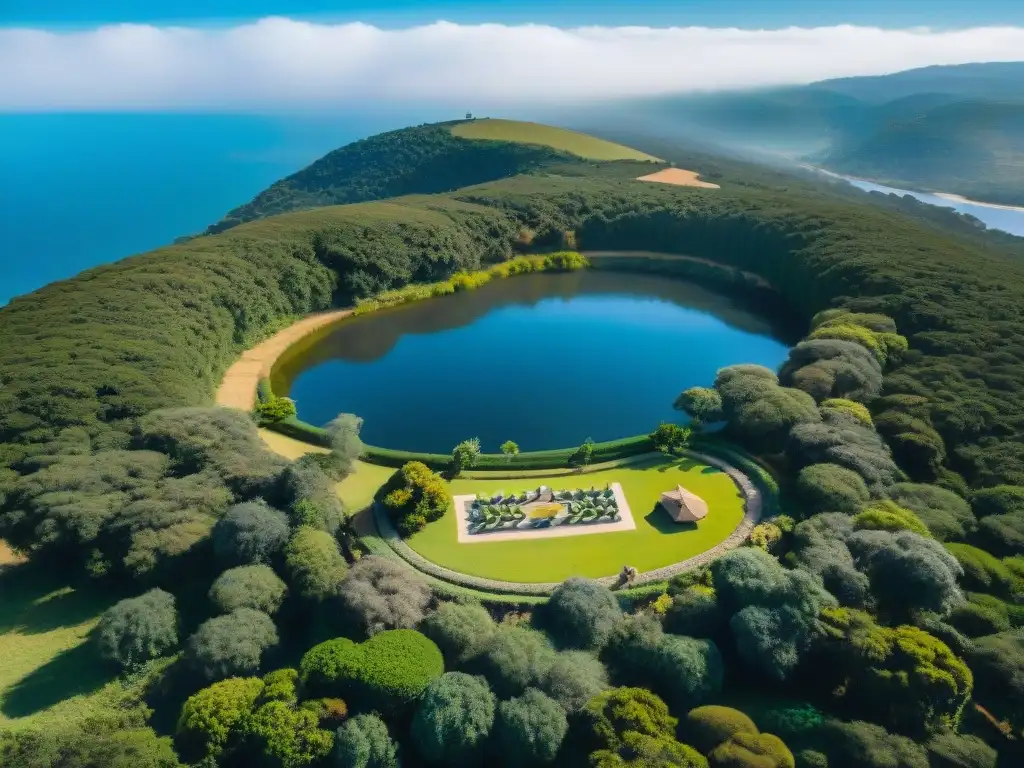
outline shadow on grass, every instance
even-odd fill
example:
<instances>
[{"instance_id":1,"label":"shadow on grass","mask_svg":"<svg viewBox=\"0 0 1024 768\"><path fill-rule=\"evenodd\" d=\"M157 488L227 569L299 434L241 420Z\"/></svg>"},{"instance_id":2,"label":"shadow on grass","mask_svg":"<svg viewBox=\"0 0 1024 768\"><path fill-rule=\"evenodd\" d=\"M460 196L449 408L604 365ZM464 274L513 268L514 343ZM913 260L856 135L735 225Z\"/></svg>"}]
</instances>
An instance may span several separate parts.
<instances>
[{"instance_id":1,"label":"shadow on grass","mask_svg":"<svg viewBox=\"0 0 1024 768\"><path fill-rule=\"evenodd\" d=\"M50 570L28 563L0 570L0 634L11 631L24 635L45 633L64 627L73 627L97 617L118 599L114 595L104 594L89 585L72 588Z\"/></svg>"},{"instance_id":2,"label":"shadow on grass","mask_svg":"<svg viewBox=\"0 0 1024 768\"><path fill-rule=\"evenodd\" d=\"M116 673L97 656L91 642L87 641L61 653L23 678L8 689L0 706L0 713L9 718L24 717L46 709L66 699L79 695L93 693L116 677Z\"/></svg>"},{"instance_id":3,"label":"shadow on grass","mask_svg":"<svg viewBox=\"0 0 1024 768\"><path fill-rule=\"evenodd\" d=\"M698 528L697 524L692 522L675 522L659 503L650 512L644 516L646 522L660 533L665 534L676 534L696 531Z\"/></svg>"}]
</instances>

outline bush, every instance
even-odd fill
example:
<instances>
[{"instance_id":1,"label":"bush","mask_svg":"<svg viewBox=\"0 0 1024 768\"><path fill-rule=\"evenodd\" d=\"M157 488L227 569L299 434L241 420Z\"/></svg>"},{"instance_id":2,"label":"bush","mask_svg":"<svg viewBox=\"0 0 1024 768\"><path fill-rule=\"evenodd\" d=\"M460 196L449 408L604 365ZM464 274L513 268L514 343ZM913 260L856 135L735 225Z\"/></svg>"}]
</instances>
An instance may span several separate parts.
<instances>
[{"instance_id":1,"label":"bush","mask_svg":"<svg viewBox=\"0 0 1024 768\"><path fill-rule=\"evenodd\" d=\"M298 594L305 599L319 601L336 596L348 570L347 564L339 551L335 538L328 532L303 525L295 531L285 548L285 565L292 584Z\"/></svg>"},{"instance_id":2,"label":"bush","mask_svg":"<svg viewBox=\"0 0 1024 768\"><path fill-rule=\"evenodd\" d=\"M297 413L295 402L290 398L271 395L270 397L257 403L255 410L260 422L264 424L269 424L279 422L289 418L295 417Z\"/></svg>"},{"instance_id":3,"label":"bush","mask_svg":"<svg viewBox=\"0 0 1024 768\"><path fill-rule=\"evenodd\" d=\"M855 401L841 398L831 398L823 401L820 405L820 409L835 411L851 417L867 427L873 428L873 421L870 412L864 404Z\"/></svg>"},{"instance_id":4,"label":"bush","mask_svg":"<svg viewBox=\"0 0 1024 768\"><path fill-rule=\"evenodd\" d=\"M958 495L948 490L932 485L905 483L899 483L892 489L891 497L894 502L914 512L929 529L934 537L941 541L952 540L962 540L976 529L977 522L968 503Z\"/></svg>"},{"instance_id":5,"label":"bush","mask_svg":"<svg viewBox=\"0 0 1024 768\"><path fill-rule=\"evenodd\" d=\"M795 768L795 761L791 752L782 740L772 734L741 732L736 734L727 741L715 748L709 755L709 763L714 768L746 768L753 766L768 768Z\"/></svg>"},{"instance_id":6,"label":"bush","mask_svg":"<svg viewBox=\"0 0 1024 768\"><path fill-rule=\"evenodd\" d=\"M552 593L548 601L538 611L542 624L552 638L561 646L595 651L603 647L617 623L622 617L622 611L615 596L611 591L592 580L580 578L570 578L558 586Z\"/></svg>"},{"instance_id":7,"label":"bush","mask_svg":"<svg viewBox=\"0 0 1024 768\"><path fill-rule=\"evenodd\" d=\"M646 768L650 766L671 766L679 768L709 768L707 759L691 747L676 741L669 736L653 737L634 732L625 732L622 738L622 746L617 750L598 750L591 754L590 759L591 768L617 768L629 766L631 768Z\"/></svg>"},{"instance_id":8,"label":"bush","mask_svg":"<svg viewBox=\"0 0 1024 768\"><path fill-rule=\"evenodd\" d=\"M1015 582L1014 576L1004 563L984 550L965 544L951 543L946 545L946 549L952 554L963 569L963 583L966 588L1006 596L1012 594Z\"/></svg>"},{"instance_id":9,"label":"bush","mask_svg":"<svg viewBox=\"0 0 1024 768\"><path fill-rule=\"evenodd\" d=\"M669 423L662 423L649 436L654 447L659 451L670 454L683 450L688 445L692 432L691 428Z\"/></svg>"},{"instance_id":10,"label":"bush","mask_svg":"<svg viewBox=\"0 0 1024 768\"><path fill-rule=\"evenodd\" d=\"M615 674L616 679L649 688L676 708L684 709L696 706L721 689L723 674L723 663L717 647L712 641L664 634L659 623L652 616L626 619L619 626L605 649L604 658Z\"/></svg>"},{"instance_id":11,"label":"bush","mask_svg":"<svg viewBox=\"0 0 1024 768\"><path fill-rule=\"evenodd\" d=\"M412 740L427 762L440 765L472 765L481 761L484 745L494 724L496 703L494 695L483 678L457 672L448 672L434 680L427 686L412 722L411 731Z\"/></svg>"},{"instance_id":12,"label":"bush","mask_svg":"<svg viewBox=\"0 0 1024 768\"><path fill-rule=\"evenodd\" d=\"M319 715L307 708L297 708L282 701L270 701L257 709L245 722L245 733L250 746L258 749L264 762L270 765L279 765L283 768L298 768L317 764L331 752L334 738L332 733L319 727Z\"/></svg>"},{"instance_id":13,"label":"bush","mask_svg":"<svg viewBox=\"0 0 1024 768\"><path fill-rule=\"evenodd\" d=\"M568 723L565 712L557 703L536 689L527 689L521 697L501 702L495 725L495 737L504 764L516 768L548 764L554 761L568 729Z\"/></svg>"},{"instance_id":14,"label":"bush","mask_svg":"<svg viewBox=\"0 0 1024 768\"><path fill-rule=\"evenodd\" d=\"M398 746L388 733L387 725L378 716L371 714L363 714L350 719L338 729L335 740L334 764L339 768L398 768Z\"/></svg>"},{"instance_id":15,"label":"bush","mask_svg":"<svg viewBox=\"0 0 1024 768\"><path fill-rule=\"evenodd\" d=\"M359 645L344 638L339 638L316 645L306 653L299 666L303 682L318 695L340 696L362 711L376 710L387 716L404 712L422 693L430 682L444 673L443 659L437 646L425 636L413 630L401 629L381 632Z\"/></svg>"},{"instance_id":16,"label":"bush","mask_svg":"<svg viewBox=\"0 0 1024 768\"><path fill-rule=\"evenodd\" d=\"M298 700L297 682L299 678L297 670L290 668L283 668L266 674L262 679L264 687L260 697L260 703L271 701L281 701L291 705L297 704Z\"/></svg>"},{"instance_id":17,"label":"bush","mask_svg":"<svg viewBox=\"0 0 1024 768\"><path fill-rule=\"evenodd\" d=\"M456 445L452 452L452 465L455 475L459 474L463 471L472 467L476 462L481 452L481 446L478 438L473 438L463 441Z\"/></svg>"},{"instance_id":18,"label":"bush","mask_svg":"<svg viewBox=\"0 0 1024 768\"><path fill-rule=\"evenodd\" d=\"M458 667L481 653L494 634L495 624L487 610L478 604L464 604L445 602L423 620L420 630L439 646L448 667Z\"/></svg>"},{"instance_id":19,"label":"bush","mask_svg":"<svg viewBox=\"0 0 1024 768\"><path fill-rule=\"evenodd\" d=\"M966 734L957 734L948 732L936 735L926 745L932 768L996 768L997 758L996 750L987 744L978 736Z\"/></svg>"},{"instance_id":20,"label":"bush","mask_svg":"<svg viewBox=\"0 0 1024 768\"><path fill-rule=\"evenodd\" d=\"M248 608L242 608L225 615L216 617L204 622L188 640L185 651L185 659L191 668L203 678L210 681L243 674L251 674L259 669L264 652L278 644L278 634L270 616Z\"/></svg>"},{"instance_id":21,"label":"bush","mask_svg":"<svg viewBox=\"0 0 1024 768\"><path fill-rule=\"evenodd\" d=\"M602 663L590 654L580 651L564 651L556 654L553 660L537 684L541 690L561 705L569 715L580 711L586 703L608 687L607 671Z\"/></svg>"},{"instance_id":22,"label":"bush","mask_svg":"<svg viewBox=\"0 0 1024 768\"><path fill-rule=\"evenodd\" d=\"M176 738L183 757L191 761L197 761L203 757L216 757L229 747L238 736L246 718L251 714L264 686L263 682L256 678L231 678L216 683L190 696L184 704L178 721Z\"/></svg>"},{"instance_id":23,"label":"bush","mask_svg":"<svg viewBox=\"0 0 1024 768\"><path fill-rule=\"evenodd\" d=\"M631 732L656 738L674 738L678 720L671 715L666 703L648 689L621 687L604 691L588 702L582 713L587 732L596 749L606 749L617 751L623 746L623 736Z\"/></svg>"},{"instance_id":24,"label":"bush","mask_svg":"<svg viewBox=\"0 0 1024 768\"><path fill-rule=\"evenodd\" d=\"M368 636L389 629L407 629L416 626L423 618L432 598L431 590L425 581L407 567L376 556L364 556L350 569L340 585L339 593L343 603Z\"/></svg>"},{"instance_id":25,"label":"bush","mask_svg":"<svg viewBox=\"0 0 1024 768\"><path fill-rule=\"evenodd\" d=\"M861 477L872 492L881 493L905 477L893 458L889 448L879 434L853 417L836 411L825 409L821 423L799 424L792 429L788 436L786 451L794 469L798 470L808 465L827 464L838 465L854 472Z\"/></svg>"},{"instance_id":26,"label":"bush","mask_svg":"<svg viewBox=\"0 0 1024 768\"><path fill-rule=\"evenodd\" d=\"M331 420L324 428L331 451L331 460L339 472L344 475L350 472L354 463L362 454L364 447L359 435L363 424L362 419L351 414L342 413Z\"/></svg>"},{"instance_id":27,"label":"bush","mask_svg":"<svg viewBox=\"0 0 1024 768\"><path fill-rule=\"evenodd\" d=\"M665 615L664 624L666 631L677 634L700 638L711 638L717 636L723 628L724 620L715 591L709 587L693 586L679 593L672 599L672 603Z\"/></svg>"},{"instance_id":28,"label":"bush","mask_svg":"<svg viewBox=\"0 0 1024 768\"><path fill-rule=\"evenodd\" d=\"M335 487L337 481L318 463L319 457L307 456L291 463L282 475L282 491L283 503L287 504L292 528L307 526L335 535L347 516L345 508L338 496Z\"/></svg>"},{"instance_id":29,"label":"bush","mask_svg":"<svg viewBox=\"0 0 1024 768\"><path fill-rule=\"evenodd\" d=\"M261 500L233 505L214 526L212 538L215 554L224 562L231 565L240 565L256 563L270 563L281 551L288 539L289 529L287 516L282 512L269 506Z\"/></svg>"},{"instance_id":30,"label":"bush","mask_svg":"<svg viewBox=\"0 0 1024 768\"><path fill-rule=\"evenodd\" d=\"M977 541L993 553L1002 556L1010 556L1024 552L1024 514L990 515L981 520L978 526Z\"/></svg>"},{"instance_id":31,"label":"bush","mask_svg":"<svg viewBox=\"0 0 1024 768\"><path fill-rule=\"evenodd\" d=\"M781 367L779 377L782 383L801 389L820 401L832 398L850 399L859 402L869 402L879 395L882 385L882 371L878 359L857 342L841 339L818 339L806 339L790 349L788 359Z\"/></svg>"},{"instance_id":32,"label":"bush","mask_svg":"<svg viewBox=\"0 0 1024 768\"><path fill-rule=\"evenodd\" d=\"M1019 727L1024 723L1024 630L1018 629L980 638L975 641L968 657L975 679L975 699L1002 718L1008 719Z\"/></svg>"},{"instance_id":33,"label":"bush","mask_svg":"<svg viewBox=\"0 0 1024 768\"><path fill-rule=\"evenodd\" d=\"M128 723L107 723L105 718L89 718L82 724L63 724L58 728L39 729L30 726L0 732L0 765L21 768L185 768L174 751L170 739L158 737L151 728L142 726L133 716Z\"/></svg>"},{"instance_id":34,"label":"bush","mask_svg":"<svg viewBox=\"0 0 1024 768\"><path fill-rule=\"evenodd\" d=\"M924 748L906 737L888 733L883 727L871 723L859 721L847 722L830 721L822 730L822 749L828 757L828 768L929 768L929 761Z\"/></svg>"},{"instance_id":35,"label":"bush","mask_svg":"<svg viewBox=\"0 0 1024 768\"><path fill-rule=\"evenodd\" d=\"M779 386L775 374L762 366L738 365L721 369L716 378L715 387L722 399L722 413L730 431L752 448L769 452L778 451L792 428L798 424L818 422L821 418L813 398L802 391Z\"/></svg>"},{"instance_id":36,"label":"bush","mask_svg":"<svg viewBox=\"0 0 1024 768\"><path fill-rule=\"evenodd\" d=\"M715 705L705 705L691 710L686 716L682 725L683 734L688 742L692 744L701 752L707 754L739 733L758 734L759 730L751 719L744 713L739 710L728 707Z\"/></svg>"},{"instance_id":37,"label":"bush","mask_svg":"<svg viewBox=\"0 0 1024 768\"><path fill-rule=\"evenodd\" d=\"M410 461L394 474L382 490L383 496L383 503L401 535L408 536L423 528L427 523L440 519L448 509L450 502L447 485L439 474L433 472L424 464L418 461Z\"/></svg>"},{"instance_id":38,"label":"bush","mask_svg":"<svg viewBox=\"0 0 1024 768\"><path fill-rule=\"evenodd\" d=\"M750 534L750 544L771 553L782 540L782 531L778 526L771 522L762 522L755 526Z\"/></svg>"},{"instance_id":39,"label":"bush","mask_svg":"<svg viewBox=\"0 0 1024 768\"><path fill-rule=\"evenodd\" d=\"M281 605L287 591L284 583L269 566L260 565L242 566L224 571L214 582L209 592L209 598L219 613L229 613L240 608L250 608L272 616Z\"/></svg>"},{"instance_id":40,"label":"bush","mask_svg":"<svg viewBox=\"0 0 1024 768\"><path fill-rule=\"evenodd\" d=\"M499 625L481 654L471 661L470 668L484 676L500 698L508 698L521 694L527 687L537 685L545 676L554 660L555 654L544 633L518 626Z\"/></svg>"},{"instance_id":41,"label":"bush","mask_svg":"<svg viewBox=\"0 0 1024 768\"><path fill-rule=\"evenodd\" d=\"M1024 514L1024 486L1008 485L998 485L993 487L981 489L973 492L970 497L970 502L975 514L981 519L992 515L1013 514L1017 515Z\"/></svg>"},{"instance_id":42,"label":"bush","mask_svg":"<svg viewBox=\"0 0 1024 768\"><path fill-rule=\"evenodd\" d=\"M683 391L674 402L673 407L686 413L698 424L711 423L722 419L722 399L717 390L704 387L694 387Z\"/></svg>"},{"instance_id":43,"label":"bush","mask_svg":"<svg viewBox=\"0 0 1024 768\"><path fill-rule=\"evenodd\" d=\"M1006 606L1002 606L1002 610L997 606L984 603L972 599L967 602L954 608L946 620L949 625L967 637L974 638L986 636L1009 630L1011 626ZM998 599L992 598L998 603Z\"/></svg>"},{"instance_id":44,"label":"bush","mask_svg":"<svg viewBox=\"0 0 1024 768\"><path fill-rule=\"evenodd\" d=\"M870 505L853 517L853 522L855 530L881 530L893 532L908 531L924 536L931 536L928 527L911 511L902 507L890 500L883 500Z\"/></svg>"},{"instance_id":45,"label":"bush","mask_svg":"<svg viewBox=\"0 0 1024 768\"><path fill-rule=\"evenodd\" d=\"M176 646L178 642L178 619L174 597L161 589L153 589L138 597L122 600L104 612L96 628L95 635L98 651L102 657L125 668L159 657Z\"/></svg>"},{"instance_id":46,"label":"bush","mask_svg":"<svg viewBox=\"0 0 1024 768\"><path fill-rule=\"evenodd\" d=\"M796 482L797 492L811 514L830 511L844 512L852 514L862 509L869 499L870 495L864 479L853 471L835 464L824 463L811 465L800 470Z\"/></svg>"}]
</instances>

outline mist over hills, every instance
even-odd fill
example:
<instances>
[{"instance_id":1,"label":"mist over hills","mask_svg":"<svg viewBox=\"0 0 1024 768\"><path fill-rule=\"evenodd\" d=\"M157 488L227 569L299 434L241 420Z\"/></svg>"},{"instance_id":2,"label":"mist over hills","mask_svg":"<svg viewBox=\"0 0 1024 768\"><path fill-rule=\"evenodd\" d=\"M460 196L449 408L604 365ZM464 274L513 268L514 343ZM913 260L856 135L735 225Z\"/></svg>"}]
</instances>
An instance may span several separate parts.
<instances>
[{"instance_id":1,"label":"mist over hills","mask_svg":"<svg viewBox=\"0 0 1024 768\"><path fill-rule=\"evenodd\" d=\"M636 100L596 111L590 120L602 120L608 126L630 127L663 137L693 141L754 157L760 154L816 164L834 171L863 177L898 186L954 193L991 202L1024 205L1024 62L925 67L889 75L828 80L802 86Z\"/></svg>"}]
</instances>

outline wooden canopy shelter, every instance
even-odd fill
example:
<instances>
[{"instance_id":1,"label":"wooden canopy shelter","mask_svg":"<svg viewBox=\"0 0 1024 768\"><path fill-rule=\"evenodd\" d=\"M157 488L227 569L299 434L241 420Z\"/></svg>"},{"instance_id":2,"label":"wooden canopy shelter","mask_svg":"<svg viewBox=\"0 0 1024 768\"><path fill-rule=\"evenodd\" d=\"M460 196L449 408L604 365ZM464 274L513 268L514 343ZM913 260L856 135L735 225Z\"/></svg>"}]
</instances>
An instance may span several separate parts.
<instances>
[{"instance_id":1,"label":"wooden canopy shelter","mask_svg":"<svg viewBox=\"0 0 1024 768\"><path fill-rule=\"evenodd\" d=\"M706 517L708 513L708 505L703 499L688 491L680 486L673 490L665 492L660 495L660 504L676 522L696 522Z\"/></svg>"}]
</instances>

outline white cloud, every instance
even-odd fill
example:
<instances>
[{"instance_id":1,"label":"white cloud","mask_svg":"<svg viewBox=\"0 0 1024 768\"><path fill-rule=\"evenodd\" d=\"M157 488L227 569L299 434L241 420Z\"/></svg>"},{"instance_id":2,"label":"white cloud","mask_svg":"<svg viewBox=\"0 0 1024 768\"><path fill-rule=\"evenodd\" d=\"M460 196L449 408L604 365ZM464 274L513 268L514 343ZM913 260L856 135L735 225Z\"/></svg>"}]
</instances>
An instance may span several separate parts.
<instances>
[{"instance_id":1,"label":"white cloud","mask_svg":"<svg viewBox=\"0 0 1024 768\"><path fill-rule=\"evenodd\" d=\"M756 30L698 28L594 27L566 29L537 25L460 25L443 22L405 29L387 30L359 23L332 25L270 18L228 28L113 25L84 31L62 32L12 28L0 29L0 111L32 111L75 109L198 109L255 110L346 106L401 102L485 106L564 103L626 96L808 82L829 77L885 73L926 65L1021 59L1024 54L1024 28L1008 27L937 31L924 29L890 30L849 26Z\"/></svg>"}]
</instances>

